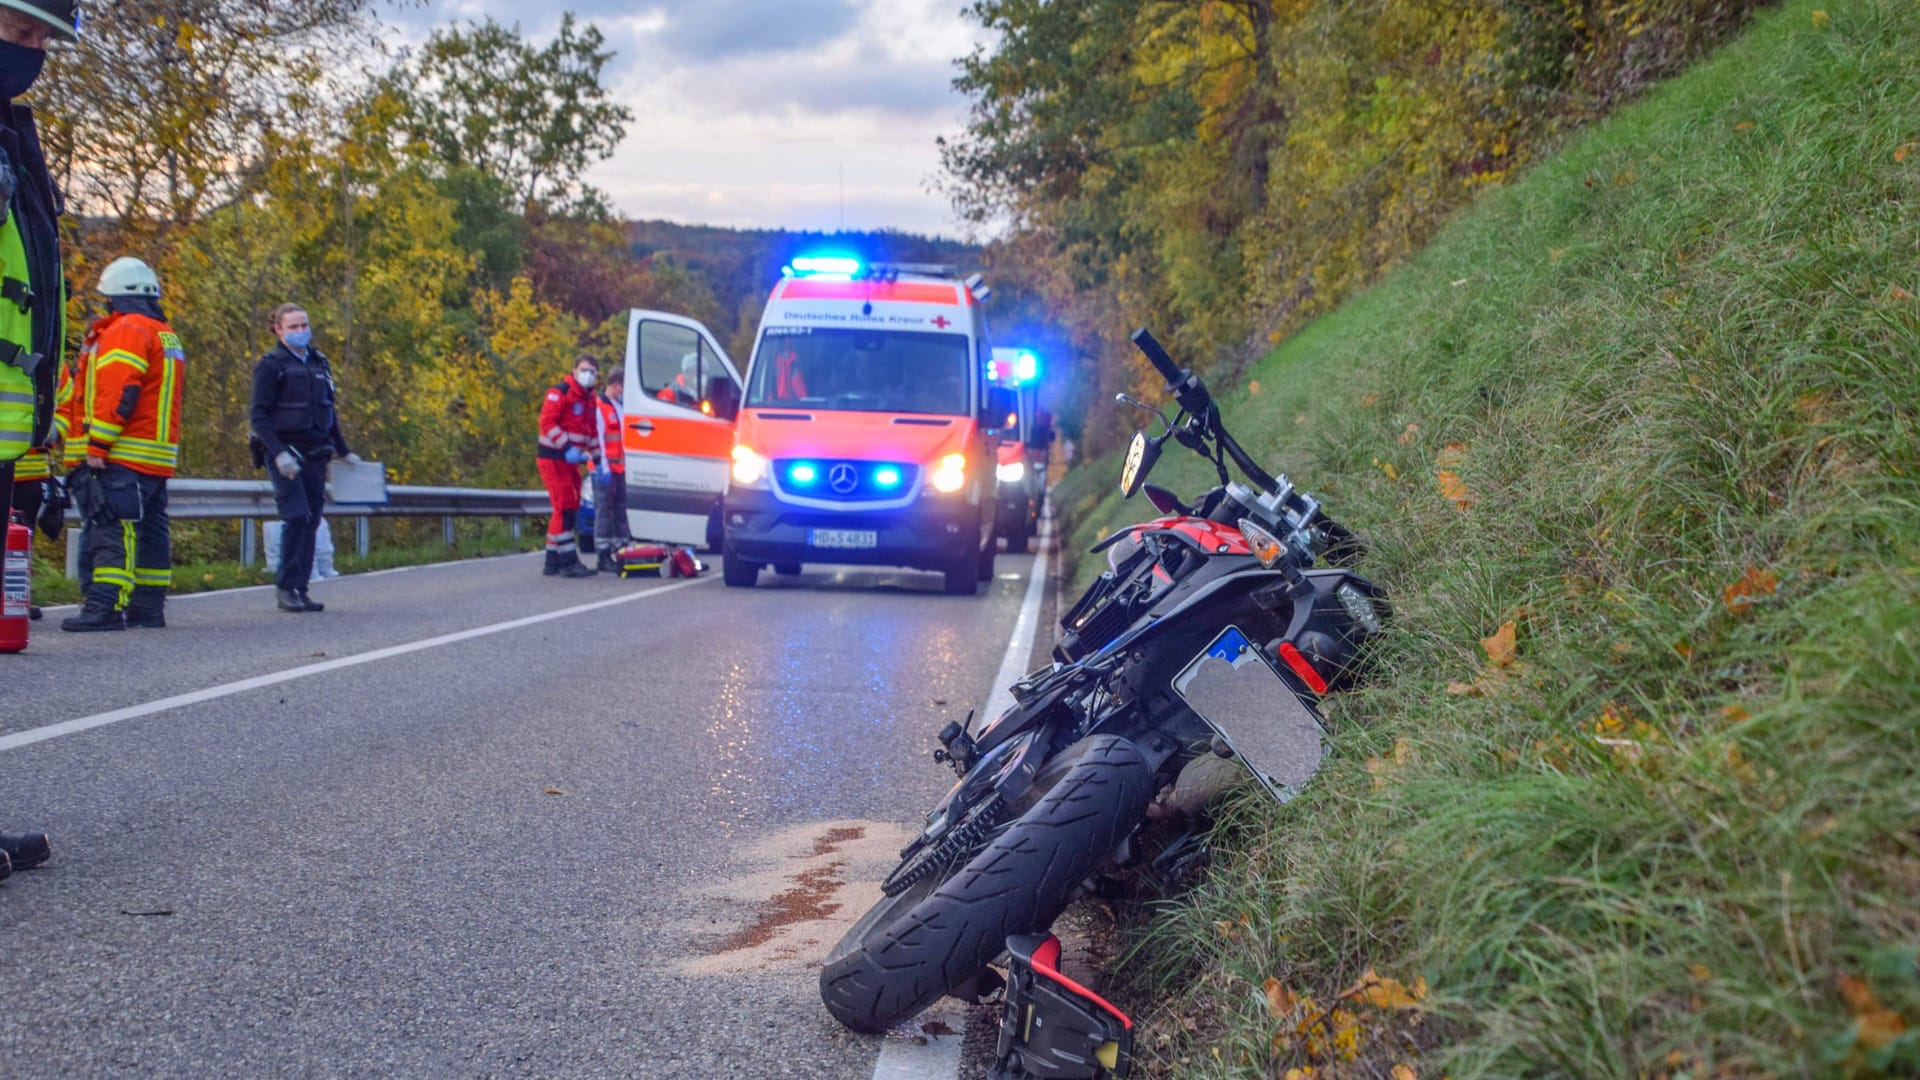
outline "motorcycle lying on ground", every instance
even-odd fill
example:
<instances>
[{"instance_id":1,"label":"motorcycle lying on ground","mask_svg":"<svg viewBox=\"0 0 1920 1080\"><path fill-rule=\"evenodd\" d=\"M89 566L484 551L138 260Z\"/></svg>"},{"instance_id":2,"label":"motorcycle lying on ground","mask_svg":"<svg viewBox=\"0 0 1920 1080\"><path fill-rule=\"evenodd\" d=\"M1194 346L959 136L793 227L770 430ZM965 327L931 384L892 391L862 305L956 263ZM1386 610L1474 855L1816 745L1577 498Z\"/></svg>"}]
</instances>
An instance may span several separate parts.
<instances>
[{"instance_id":1,"label":"motorcycle lying on ground","mask_svg":"<svg viewBox=\"0 0 1920 1080\"><path fill-rule=\"evenodd\" d=\"M1204 859L1208 803L1249 771L1275 800L1290 800L1319 769L1327 737L1314 701L1354 682L1365 644L1382 630L1388 609L1380 589L1347 568L1361 556L1361 542L1285 478L1268 475L1231 435L1202 378L1180 368L1144 328L1132 340L1163 377L1179 412L1174 419L1121 395L1122 402L1158 414L1163 430L1133 437L1120 485L1128 498L1144 489L1161 518L1114 533L1100 544L1110 566L1065 615L1053 662L1012 687L1015 705L976 732L956 722L941 732L935 758L960 776L882 886L883 897L831 950L819 979L823 1001L836 1020L857 1031L882 1032L949 994L978 1001L1003 982L989 965L1009 955L998 1077L1124 1076L1129 1058L1131 1023L1115 1008L1057 973L1058 944L1047 928L1098 875L1136 868L1175 886L1192 876ZM1145 480L1170 439L1213 463L1220 483L1191 506ZM1230 478L1230 461L1251 486Z\"/></svg>"}]
</instances>

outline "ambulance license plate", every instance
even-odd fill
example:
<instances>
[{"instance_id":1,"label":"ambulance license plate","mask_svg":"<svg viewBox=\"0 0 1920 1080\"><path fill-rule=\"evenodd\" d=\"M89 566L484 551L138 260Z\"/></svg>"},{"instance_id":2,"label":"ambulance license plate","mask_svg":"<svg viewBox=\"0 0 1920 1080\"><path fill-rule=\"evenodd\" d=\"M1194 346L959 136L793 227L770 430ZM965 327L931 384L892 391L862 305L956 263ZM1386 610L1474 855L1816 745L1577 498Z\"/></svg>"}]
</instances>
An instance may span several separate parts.
<instances>
[{"instance_id":1,"label":"ambulance license plate","mask_svg":"<svg viewBox=\"0 0 1920 1080\"><path fill-rule=\"evenodd\" d=\"M837 549L873 549L878 547L878 532L873 530L852 530L814 529L809 531L809 545L813 547Z\"/></svg>"}]
</instances>

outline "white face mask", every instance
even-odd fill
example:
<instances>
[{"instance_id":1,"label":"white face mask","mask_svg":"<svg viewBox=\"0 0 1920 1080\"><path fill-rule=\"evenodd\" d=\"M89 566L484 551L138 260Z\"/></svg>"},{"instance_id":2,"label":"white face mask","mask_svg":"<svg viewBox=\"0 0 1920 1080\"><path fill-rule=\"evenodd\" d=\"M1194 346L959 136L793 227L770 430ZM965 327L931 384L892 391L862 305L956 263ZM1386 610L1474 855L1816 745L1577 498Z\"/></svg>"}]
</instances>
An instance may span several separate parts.
<instances>
[{"instance_id":1,"label":"white face mask","mask_svg":"<svg viewBox=\"0 0 1920 1080\"><path fill-rule=\"evenodd\" d=\"M585 370L577 371L574 376L578 384L584 389L590 388L595 384L596 378L596 373L589 369Z\"/></svg>"}]
</instances>

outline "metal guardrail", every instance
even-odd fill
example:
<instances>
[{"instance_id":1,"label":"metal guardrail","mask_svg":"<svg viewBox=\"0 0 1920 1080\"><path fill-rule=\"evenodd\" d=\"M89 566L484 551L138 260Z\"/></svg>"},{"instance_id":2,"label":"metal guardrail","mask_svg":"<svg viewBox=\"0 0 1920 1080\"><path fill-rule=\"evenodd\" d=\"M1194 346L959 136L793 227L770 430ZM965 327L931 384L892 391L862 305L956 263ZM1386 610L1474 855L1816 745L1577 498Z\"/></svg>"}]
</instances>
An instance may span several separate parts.
<instances>
[{"instance_id":1,"label":"metal guardrail","mask_svg":"<svg viewBox=\"0 0 1920 1080\"><path fill-rule=\"evenodd\" d=\"M504 517L510 520L513 536L520 537L522 518L548 513L549 503L546 492L423 486L389 485L387 504L340 504L328 499L326 516L356 518L356 551L364 557L369 550L371 517L443 517L443 534L449 547L455 543L454 520L460 517ZM168 484L169 518L176 520L238 520L242 523L240 563L249 567L259 558L256 520L278 518L271 483L267 481L175 478ZM66 569L68 578L78 577L79 529L68 529ZM68 510L69 525L79 525L78 513Z\"/></svg>"}]
</instances>

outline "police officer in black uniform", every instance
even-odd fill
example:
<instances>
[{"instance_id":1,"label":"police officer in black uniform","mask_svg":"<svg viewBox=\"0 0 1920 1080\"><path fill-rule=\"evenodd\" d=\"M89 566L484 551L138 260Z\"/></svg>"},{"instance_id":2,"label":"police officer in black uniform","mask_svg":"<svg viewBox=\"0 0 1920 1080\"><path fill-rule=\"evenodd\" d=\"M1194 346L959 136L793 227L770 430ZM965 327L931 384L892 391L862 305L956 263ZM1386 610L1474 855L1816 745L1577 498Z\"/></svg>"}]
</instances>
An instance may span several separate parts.
<instances>
[{"instance_id":1,"label":"police officer in black uniform","mask_svg":"<svg viewBox=\"0 0 1920 1080\"><path fill-rule=\"evenodd\" d=\"M278 609L287 612L321 612L325 607L307 594L315 552L315 538L324 508L327 461L336 456L355 464L361 460L349 450L341 431L336 404L337 387L326 357L311 345L311 325L307 313L296 304L282 304L273 314L271 328L281 343L258 361L253 375L250 421L258 462L264 465L274 488L277 509L283 522L277 590Z\"/></svg>"}]
</instances>

